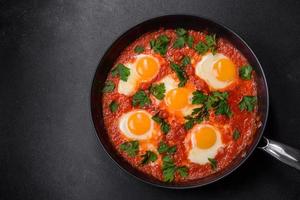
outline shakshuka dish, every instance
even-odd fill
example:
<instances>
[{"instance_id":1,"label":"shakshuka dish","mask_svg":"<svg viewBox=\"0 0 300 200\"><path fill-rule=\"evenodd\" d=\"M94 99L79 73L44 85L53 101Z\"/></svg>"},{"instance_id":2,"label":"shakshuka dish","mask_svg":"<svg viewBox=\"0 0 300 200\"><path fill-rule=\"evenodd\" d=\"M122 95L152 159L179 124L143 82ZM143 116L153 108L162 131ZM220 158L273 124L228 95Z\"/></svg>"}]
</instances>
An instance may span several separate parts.
<instances>
[{"instance_id":1,"label":"shakshuka dish","mask_svg":"<svg viewBox=\"0 0 300 200\"><path fill-rule=\"evenodd\" d=\"M226 39L214 34L192 30L179 29L163 29L145 34L140 37L126 48L117 59L107 78L103 91L102 100L104 123L111 142L119 154L134 167L154 178L166 182L184 182L203 178L226 168L236 158L243 155L251 143L260 124L260 120L257 113L257 91L255 79L255 73L245 57Z\"/></svg>"}]
</instances>

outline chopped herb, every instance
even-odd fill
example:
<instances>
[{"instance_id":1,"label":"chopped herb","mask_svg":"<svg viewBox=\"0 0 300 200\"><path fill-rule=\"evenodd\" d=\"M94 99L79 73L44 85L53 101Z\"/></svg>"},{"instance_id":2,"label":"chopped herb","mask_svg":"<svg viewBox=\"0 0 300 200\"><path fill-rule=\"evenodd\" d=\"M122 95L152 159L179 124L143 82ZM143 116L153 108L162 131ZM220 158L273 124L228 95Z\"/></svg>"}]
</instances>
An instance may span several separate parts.
<instances>
[{"instance_id":1,"label":"chopped herb","mask_svg":"<svg viewBox=\"0 0 300 200\"><path fill-rule=\"evenodd\" d=\"M205 103L208 97L207 95L206 95L202 92L198 90L196 91L195 91L191 94L193 94L192 100L192 104L201 104Z\"/></svg>"},{"instance_id":2,"label":"chopped herb","mask_svg":"<svg viewBox=\"0 0 300 200\"><path fill-rule=\"evenodd\" d=\"M252 67L249 65L244 65L246 66L242 66L239 71L239 76L242 78L240 79L246 80L250 80L251 78L252 71Z\"/></svg>"},{"instance_id":3,"label":"chopped herb","mask_svg":"<svg viewBox=\"0 0 300 200\"><path fill-rule=\"evenodd\" d=\"M123 151L124 151L129 155L127 156L134 157L136 155L139 149L139 142L137 141L128 141L130 142L125 142L120 145L120 149Z\"/></svg>"},{"instance_id":4,"label":"chopped herb","mask_svg":"<svg viewBox=\"0 0 300 200\"><path fill-rule=\"evenodd\" d=\"M165 134L167 134L170 130L170 126L165 120L160 117L159 118L159 113L156 113L152 118L156 123L160 124L161 131Z\"/></svg>"},{"instance_id":5,"label":"chopped herb","mask_svg":"<svg viewBox=\"0 0 300 200\"><path fill-rule=\"evenodd\" d=\"M187 31L185 29L181 28L177 28L175 32L176 32L177 36L183 36L187 34Z\"/></svg>"},{"instance_id":6,"label":"chopped herb","mask_svg":"<svg viewBox=\"0 0 300 200\"><path fill-rule=\"evenodd\" d=\"M118 108L118 103L116 101L112 101L109 106L111 112L116 112Z\"/></svg>"},{"instance_id":7,"label":"chopped herb","mask_svg":"<svg viewBox=\"0 0 300 200\"><path fill-rule=\"evenodd\" d=\"M255 96L244 96L240 103L239 102L239 107L241 111L246 110L249 112L252 112L253 111L255 106L257 102L257 97Z\"/></svg>"},{"instance_id":8,"label":"chopped herb","mask_svg":"<svg viewBox=\"0 0 300 200\"><path fill-rule=\"evenodd\" d=\"M183 37L178 37L175 41L173 45L173 48L180 48L184 47L185 42L185 38Z\"/></svg>"},{"instance_id":9,"label":"chopped herb","mask_svg":"<svg viewBox=\"0 0 300 200\"><path fill-rule=\"evenodd\" d=\"M240 134L238 130L236 128L233 133L233 138L236 142L240 137Z\"/></svg>"},{"instance_id":10,"label":"chopped herb","mask_svg":"<svg viewBox=\"0 0 300 200\"><path fill-rule=\"evenodd\" d=\"M164 55L166 54L168 45L170 40L166 35L161 35L155 40L151 40L150 43L150 47L155 51L153 52L160 53L158 54Z\"/></svg>"},{"instance_id":11,"label":"chopped herb","mask_svg":"<svg viewBox=\"0 0 300 200\"><path fill-rule=\"evenodd\" d=\"M195 49L197 52L198 53L203 55L204 54L208 51L208 47L204 42L200 41L195 47Z\"/></svg>"},{"instance_id":12,"label":"chopped herb","mask_svg":"<svg viewBox=\"0 0 300 200\"><path fill-rule=\"evenodd\" d=\"M155 84L151 86L150 90L151 94L157 98L158 100L162 100L164 98L166 90L165 85L164 83L159 83L161 84Z\"/></svg>"},{"instance_id":13,"label":"chopped herb","mask_svg":"<svg viewBox=\"0 0 300 200\"><path fill-rule=\"evenodd\" d=\"M213 55L216 53L216 36L215 34L213 35L206 35L205 40L205 42L201 41L195 46L195 50L200 54L204 54L209 50L211 51Z\"/></svg>"},{"instance_id":14,"label":"chopped herb","mask_svg":"<svg viewBox=\"0 0 300 200\"><path fill-rule=\"evenodd\" d=\"M191 60L189 56L184 56L184 59L183 57L181 65L184 67L188 65L189 64L191 64Z\"/></svg>"},{"instance_id":15,"label":"chopped herb","mask_svg":"<svg viewBox=\"0 0 300 200\"><path fill-rule=\"evenodd\" d=\"M193 47L194 39L193 37L189 35L189 37L188 35L186 39L186 43L191 49Z\"/></svg>"},{"instance_id":16,"label":"chopped herb","mask_svg":"<svg viewBox=\"0 0 300 200\"><path fill-rule=\"evenodd\" d=\"M193 111L191 115L185 117L186 121L187 120L184 125L185 129L188 130L190 129L195 125L193 124L200 123L206 118L207 118L209 113L208 112L207 108L205 106L201 106L203 107L193 109Z\"/></svg>"},{"instance_id":17,"label":"chopped herb","mask_svg":"<svg viewBox=\"0 0 300 200\"><path fill-rule=\"evenodd\" d=\"M182 87L186 84L187 80L187 76L184 70L178 65L174 63L171 63L171 68L176 74L180 82L179 81L178 87Z\"/></svg>"},{"instance_id":18,"label":"chopped herb","mask_svg":"<svg viewBox=\"0 0 300 200\"><path fill-rule=\"evenodd\" d=\"M110 81L107 81L105 84L105 85L102 90L102 92L107 93L108 92L112 92L114 90L115 86L114 82Z\"/></svg>"},{"instance_id":19,"label":"chopped herb","mask_svg":"<svg viewBox=\"0 0 300 200\"><path fill-rule=\"evenodd\" d=\"M158 157L157 156L154 152L150 151L146 151L146 153L142 155L142 159L143 158L141 162L141 165L143 165L147 164L151 162L155 162L156 161Z\"/></svg>"},{"instance_id":20,"label":"chopped herb","mask_svg":"<svg viewBox=\"0 0 300 200\"><path fill-rule=\"evenodd\" d=\"M133 106L137 106L139 105L140 107L144 107L143 106L151 104L151 100L150 99L145 92L146 91L139 90L141 91L136 92L133 96L133 98L132 102Z\"/></svg>"},{"instance_id":21,"label":"chopped herb","mask_svg":"<svg viewBox=\"0 0 300 200\"><path fill-rule=\"evenodd\" d=\"M216 160L212 158L208 158L209 161L212 169L215 170L217 169L217 160Z\"/></svg>"},{"instance_id":22,"label":"chopped herb","mask_svg":"<svg viewBox=\"0 0 300 200\"><path fill-rule=\"evenodd\" d=\"M128 79L129 74L130 76L130 69L124 65L122 64L117 64L115 68L111 71L113 72L111 72L113 77L118 76L119 76L121 80L126 82Z\"/></svg>"},{"instance_id":23,"label":"chopped herb","mask_svg":"<svg viewBox=\"0 0 300 200\"><path fill-rule=\"evenodd\" d=\"M177 28L179 29L176 29L177 38L174 43L173 46L173 48L180 48L184 47L185 43L186 44L191 48L192 48L194 40L192 36L189 36L187 31L186 30L182 28Z\"/></svg>"},{"instance_id":24,"label":"chopped herb","mask_svg":"<svg viewBox=\"0 0 300 200\"><path fill-rule=\"evenodd\" d=\"M215 114L220 115L225 115L229 117L233 114L232 113L227 101L228 97L228 93L226 92L213 92L211 95L210 94L206 103L207 110L208 109L215 109Z\"/></svg>"},{"instance_id":25,"label":"chopped herb","mask_svg":"<svg viewBox=\"0 0 300 200\"><path fill-rule=\"evenodd\" d=\"M143 52L144 51L144 47L140 45L138 45L134 48L134 52L139 54Z\"/></svg>"},{"instance_id":26,"label":"chopped herb","mask_svg":"<svg viewBox=\"0 0 300 200\"><path fill-rule=\"evenodd\" d=\"M177 149L176 145L172 146L170 146L165 143L161 141L159 144L158 151L160 154L165 153L173 154L174 153L178 150Z\"/></svg>"},{"instance_id":27,"label":"chopped herb","mask_svg":"<svg viewBox=\"0 0 300 200\"><path fill-rule=\"evenodd\" d=\"M176 169L177 173L178 171L180 175L182 177L187 177L188 175L188 168L185 166L179 166L181 167L177 167Z\"/></svg>"},{"instance_id":28,"label":"chopped herb","mask_svg":"<svg viewBox=\"0 0 300 200\"><path fill-rule=\"evenodd\" d=\"M174 177L176 169L176 164L175 166L174 162L171 157L167 155L168 156L163 157L163 163L162 167L163 175L163 180L166 182L172 182L174 179Z\"/></svg>"}]
</instances>

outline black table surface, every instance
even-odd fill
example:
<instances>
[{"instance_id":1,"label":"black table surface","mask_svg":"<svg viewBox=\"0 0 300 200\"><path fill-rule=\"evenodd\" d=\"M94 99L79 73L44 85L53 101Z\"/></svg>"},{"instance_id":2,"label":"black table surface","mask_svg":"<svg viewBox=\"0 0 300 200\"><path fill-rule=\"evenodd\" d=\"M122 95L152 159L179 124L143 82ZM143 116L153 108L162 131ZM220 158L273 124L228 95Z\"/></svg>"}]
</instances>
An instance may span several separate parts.
<instances>
[{"instance_id":1,"label":"black table surface","mask_svg":"<svg viewBox=\"0 0 300 200\"><path fill-rule=\"evenodd\" d=\"M300 1L232 1L192 0L188 1L178 0L167 1L159 0L152 1L92 0L62 0L24 1L0 0L0 7L0 140L0 199L144 199L247 199L300 199L300 172L281 163L257 149L245 163L232 174L216 183L200 188L185 190L173 190L157 188L138 181L119 169L103 150L99 142L91 120L89 95L93 76L101 57L113 41L122 33L131 27L147 19L161 15L181 13L208 17L230 27L244 38L259 58L266 74L270 92L270 116L266 136L298 148L300 147Z\"/></svg>"}]
</instances>

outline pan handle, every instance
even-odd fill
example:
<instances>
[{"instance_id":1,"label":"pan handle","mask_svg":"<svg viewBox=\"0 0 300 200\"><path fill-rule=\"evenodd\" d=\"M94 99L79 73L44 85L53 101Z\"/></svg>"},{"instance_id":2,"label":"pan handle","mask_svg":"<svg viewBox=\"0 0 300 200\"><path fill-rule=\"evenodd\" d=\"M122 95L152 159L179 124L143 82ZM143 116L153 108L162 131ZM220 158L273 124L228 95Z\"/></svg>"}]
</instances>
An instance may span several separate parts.
<instances>
[{"instance_id":1,"label":"pan handle","mask_svg":"<svg viewBox=\"0 0 300 200\"><path fill-rule=\"evenodd\" d=\"M277 159L286 164L299 170L300 170L300 150L297 149L286 145L269 139L265 137L264 136L265 145L261 147L258 147L258 148L263 150Z\"/></svg>"}]
</instances>

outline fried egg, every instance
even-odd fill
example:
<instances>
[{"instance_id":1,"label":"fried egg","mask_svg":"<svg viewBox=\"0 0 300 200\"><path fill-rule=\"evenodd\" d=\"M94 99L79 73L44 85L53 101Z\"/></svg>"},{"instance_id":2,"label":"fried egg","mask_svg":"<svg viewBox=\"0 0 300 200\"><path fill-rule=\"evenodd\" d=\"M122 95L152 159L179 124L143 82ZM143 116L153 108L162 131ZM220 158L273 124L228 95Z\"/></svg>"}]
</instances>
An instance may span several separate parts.
<instances>
[{"instance_id":1,"label":"fried egg","mask_svg":"<svg viewBox=\"0 0 300 200\"><path fill-rule=\"evenodd\" d=\"M118 86L118 92L127 96L130 96L134 94L138 89L140 83L150 82L153 78L155 78L158 73L160 69L160 64L159 59L151 55L142 54L138 55L133 63L129 63L123 64L130 69L130 74L127 81L120 80Z\"/></svg>"},{"instance_id":2,"label":"fried egg","mask_svg":"<svg viewBox=\"0 0 300 200\"><path fill-rule=\"evenodd\" d=\"M161 107L165 107L168 112L175 115L175 116L180 117L183 119L184 116L190 115L193 111L194 108L201 107L201 105L192 105L192 100L193 94L192 94L196 89L191 85L187 84L183 87L178 87L179 81L178 81L172 75L167 75L157 83L164 83L166 91L165 92L165 96L162 101L154 100L158 103L162 103L160 105Z\"/></svg>"},{"instance_id":3,"label":"fried egg","mask_svg":"<svg viewBox=\"0 0 300 200\"><path fill-rule=\"evenodd\" d=\"M201 61L196 64L195 69L195 74L202 79L209 85L212 90L216 90L225 88L227 87L237 80L237 68L233 62L227 57L224 55L220 53L218 53L214 55L212 53L208 53L202 57Z\"/></svg>"},{"instance_id":4,"label":"fried egg","mask_svg":"<svg viewBox=\"0 0 300 200\"><path fill-rule=\"evenodd\" d=\"M214 126L207 124L199 124L195 126L189 131L189 132L185 140L186 147L188 151L188 159L192 162L198 164L205 164L209 162L208 158L215 158L215 157L220 149L224 146L222 142L220 131Z\"/></svg>"}]
</instances>

